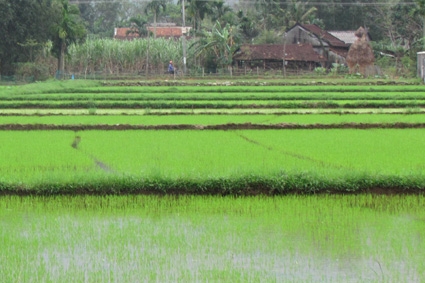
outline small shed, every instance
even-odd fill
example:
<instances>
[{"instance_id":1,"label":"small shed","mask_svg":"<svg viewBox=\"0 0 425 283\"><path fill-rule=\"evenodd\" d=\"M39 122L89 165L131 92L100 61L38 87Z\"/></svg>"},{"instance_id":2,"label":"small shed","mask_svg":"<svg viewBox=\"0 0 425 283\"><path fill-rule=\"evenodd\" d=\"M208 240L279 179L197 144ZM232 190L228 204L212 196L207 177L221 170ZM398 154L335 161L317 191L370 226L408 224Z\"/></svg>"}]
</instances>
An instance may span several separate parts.
<instances>
[{"instance_id":1,"label":"small shed","mask_svg":"<svg viewBox=\"0 0 425 283\"><path fill-rule=\"evenodd\" d=\"M418 77L420 77L425 83L425 51L422 51L417 53L417 73Z\"/></svg>"}]
</instances>

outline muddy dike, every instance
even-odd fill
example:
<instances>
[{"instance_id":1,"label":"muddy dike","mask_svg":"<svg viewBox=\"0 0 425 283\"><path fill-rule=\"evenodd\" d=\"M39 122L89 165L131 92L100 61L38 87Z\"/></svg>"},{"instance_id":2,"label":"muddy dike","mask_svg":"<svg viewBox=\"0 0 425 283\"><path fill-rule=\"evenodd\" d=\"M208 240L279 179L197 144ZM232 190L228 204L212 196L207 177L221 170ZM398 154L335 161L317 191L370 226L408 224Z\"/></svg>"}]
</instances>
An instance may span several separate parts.
<instances>
[{"instance_id":1,"label":"muddy dike","mask_svg":"<svg viewBox=\"0 0 425 283\"><path fill-rule=\"evenodd\" d=\"M209 81L201 82L203 81L179 80L167 80L145 81L115 81L111 80L102 82L102 86L306 86L327 85L331 86L336 85L357 86L358 85L380 85L418 85L421 83L415 82L409 82L389 80L363 81L365 82L357 81L351 81L347 80L342 82L322 81L316 79L312 79L308 82L299 82L291 80L280 81L266 80L257 79L259 80L234 81L232 80Z\"/></svg>"},{"instance_id":2,"label":"muddy dike","mask_svg":"<svg viewBox=\"0 0 425 283\"><path fill-rule=\"evenodd\" d=\"M346 123L324 124L295 124L289 123L267 124L239 123L232 123L213 125L174 124L164 125L141 125L119 124L98 124L94 125L72 124L67 125L47 124L0 124L0 130L7 131L57 130L83 131L92 130L118 131L127 130L281 130L316 129L414 129L425 128L425 123L404 123L399 122L395 123Z\"/></svg>"}]
</instances>

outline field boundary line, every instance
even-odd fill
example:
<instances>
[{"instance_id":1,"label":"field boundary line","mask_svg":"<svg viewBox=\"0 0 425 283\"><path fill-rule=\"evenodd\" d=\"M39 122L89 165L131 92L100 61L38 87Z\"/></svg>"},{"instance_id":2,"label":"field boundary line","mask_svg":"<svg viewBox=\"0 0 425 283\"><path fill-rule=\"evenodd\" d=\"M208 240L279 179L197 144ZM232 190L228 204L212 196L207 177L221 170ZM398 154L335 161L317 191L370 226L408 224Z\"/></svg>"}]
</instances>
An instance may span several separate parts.
<instances>
[{"instance_id":1,"label":"field boundary line","mask_svg":"<svg viewBox=\"0 0 425 283\"><path fill-rule=\"evenodd\" d=\"M239 123L232 123L213 125L176 124L146 125L114 124L98 124L94 125L72 124L65 125L49 124L0 124L0 131L18 131L41 130L70 130L74 131L95 130L112 130L116 131L123 130L295 130L334 129L418 129L425 128L425 123L404 123L398 122L396 123L347 123L325 124L303 124L289 123L267 124Z\"/></svg>"}]
</instances>

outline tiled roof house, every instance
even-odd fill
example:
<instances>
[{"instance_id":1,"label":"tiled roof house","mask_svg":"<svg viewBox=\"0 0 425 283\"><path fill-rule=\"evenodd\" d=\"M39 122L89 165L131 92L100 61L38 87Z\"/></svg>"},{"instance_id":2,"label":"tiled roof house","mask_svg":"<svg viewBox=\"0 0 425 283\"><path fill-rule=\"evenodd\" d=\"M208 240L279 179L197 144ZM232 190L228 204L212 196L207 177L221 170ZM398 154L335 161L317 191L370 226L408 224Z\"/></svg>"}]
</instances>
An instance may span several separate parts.
<instances>
[{"instance_id":1,"label":"tiled roof house","mask_svg":"<svg viewBox=\"0 0 425 283\"><path fill-rule=\"evenodd\" d=\"M288 65L294 67L313 68L320 65L327 59L314 51L311 44L263 44L251 45L247 44L241 46L239 50L234 54L233 59L239 67L248 66L258 66L266 69L270 68L277 69L282 69L283 62L286 61Z\"/></svg>"},{"instance_id":2,"label":"tiled roof house","mask_svg":"<svg viewBox=\"0 0 425 283\"><path fill-rule=\"evenodd\" d=\"M314 50L323 56L327 58L327 64L329 65L332 63L345 63L345 58L347 55L350 45L326 31L322 29L318 26L313 24L301 24L297 23L286 32L285 39L286 44L292 44L307 43L312 45Z\"/></svg>"}]
</instances>

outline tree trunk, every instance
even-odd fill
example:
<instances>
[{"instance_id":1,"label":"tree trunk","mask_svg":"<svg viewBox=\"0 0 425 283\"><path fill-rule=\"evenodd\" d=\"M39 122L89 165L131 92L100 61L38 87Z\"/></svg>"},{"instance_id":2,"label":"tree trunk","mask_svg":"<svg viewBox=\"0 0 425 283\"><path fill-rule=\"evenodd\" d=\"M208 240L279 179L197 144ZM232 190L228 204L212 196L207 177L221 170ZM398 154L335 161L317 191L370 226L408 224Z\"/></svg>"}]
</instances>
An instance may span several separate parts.
<instances>
[{"instance_id":1,"label":"tree trunk","mask_svg":"<svg viewBox=\"0 0 425 283\"><path fill-rule=\"evenodd\" d=\"M156 38L157 28L156 16L156 12L154 12L154 38Z\"/></svg>"},{"instance_id":2,"label":"tree trunk","mask_svg":"<svg viewBox=\"0 0 425 283\"><path fill-rule=\"evenodd\" d=\"M147 39L147 44L146 59L146 77L148 77L149 71L149 54L150 42L150 38L149 33Z\"/></svg>"},{"instance_id":3,"label":"tree trunk","mask_svg":"<svg viewBox=\"0 0 425 283\"><path fill-rule=\"evenodd\" d=\"M65 53L66 45L64 41L65 40L62 40L60 54L58 60L58 68L59 74L58 78L61 79L65 78L64 77L64 69Z\"/></svg>"}]
</instances>

